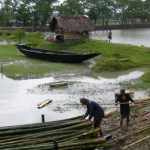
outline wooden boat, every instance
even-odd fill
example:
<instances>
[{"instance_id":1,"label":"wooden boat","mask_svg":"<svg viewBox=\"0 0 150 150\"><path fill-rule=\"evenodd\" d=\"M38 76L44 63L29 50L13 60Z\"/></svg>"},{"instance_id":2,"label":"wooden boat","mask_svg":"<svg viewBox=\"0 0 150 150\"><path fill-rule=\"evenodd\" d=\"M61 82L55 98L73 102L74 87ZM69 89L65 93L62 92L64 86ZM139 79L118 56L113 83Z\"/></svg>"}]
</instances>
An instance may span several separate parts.
<instances>
[{"instance_id":1,"label":"wooden boat","mask_svg":"<svg viewBox=\"0 0 150 150\"><path fill-rule=\"evenodd\" d=\"M18 44L17 47L23 54L29 57L34 58L46 60L55 62L72 63L80 63L91 58L98 56L101 53L91 53L81 54L73 52L64 51L50 50L46 49L42 49L32 48L25 44Z\"/></svg>"}]
</instances>

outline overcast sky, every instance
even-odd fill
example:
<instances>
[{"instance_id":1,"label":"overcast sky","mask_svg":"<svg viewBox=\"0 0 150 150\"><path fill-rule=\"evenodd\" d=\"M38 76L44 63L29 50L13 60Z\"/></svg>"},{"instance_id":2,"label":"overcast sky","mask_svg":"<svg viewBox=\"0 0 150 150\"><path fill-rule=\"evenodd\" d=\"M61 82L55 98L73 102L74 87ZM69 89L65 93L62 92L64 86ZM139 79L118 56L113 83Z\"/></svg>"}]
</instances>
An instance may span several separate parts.
<instances>
[{"instance_id":1,"label":"overcast sky","mask_svg":"<svg viewBox=\"0 0 150 150\"><path fill-rule=\"evenodd\" d=\"M59 0L60 4L61 3L65 0Z\"/></svg>"}]
</instances>

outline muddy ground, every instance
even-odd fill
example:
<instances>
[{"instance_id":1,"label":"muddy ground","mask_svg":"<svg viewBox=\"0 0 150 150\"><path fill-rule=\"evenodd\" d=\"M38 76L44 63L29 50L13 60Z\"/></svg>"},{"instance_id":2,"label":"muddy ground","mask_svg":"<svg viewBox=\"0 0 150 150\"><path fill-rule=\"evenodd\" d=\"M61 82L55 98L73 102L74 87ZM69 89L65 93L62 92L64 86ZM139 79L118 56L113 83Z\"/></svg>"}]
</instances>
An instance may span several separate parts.
<instances>
[{"instance_id":1,"label":"muddy ground","mask_svg":"<svg viewBox=\"0 0 150 150\"><path fill-rule=\"evenodd\" d=\"M150 98L148 101L142 104L135 104L131 106L130 122L128 128L126 125L126 120L124 120L124 125L121 129L119 124L120 118L120 114L118 110L111 117L107 118L105 118L102 125L104 134L111 134L113 138L106 143L111 147L104 149L115 150L142 150L142 149L146 150L150 150Z\"/></svg>"}]
</instances>

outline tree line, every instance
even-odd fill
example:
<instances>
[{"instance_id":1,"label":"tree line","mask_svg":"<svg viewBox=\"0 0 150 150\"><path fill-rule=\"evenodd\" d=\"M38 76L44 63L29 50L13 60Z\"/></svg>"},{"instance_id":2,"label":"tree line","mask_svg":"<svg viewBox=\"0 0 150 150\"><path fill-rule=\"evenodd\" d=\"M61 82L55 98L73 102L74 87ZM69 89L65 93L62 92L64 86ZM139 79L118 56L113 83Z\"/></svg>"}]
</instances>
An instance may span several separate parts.
<instances>
[{"instance_id":1,"label":"tree line","mask_svg":"<svg viewBox=\"0 0 150 150\"><path fill-rule=\"evenodd\" d=\"M116 24L116 23L121 25L136 24L149 24L150 22L150 0L64 0L64 2L60 4L58 0L0 0L0 25L1 27L14 26L23 26L21 27L30 26L35 27L35 28L39 26L46 26L50 21L53 16L60 15L86 15L90 17L94 22L95 24L99 24L103 26L107 26L109 24Z\"/></svg>"}]
</instances>

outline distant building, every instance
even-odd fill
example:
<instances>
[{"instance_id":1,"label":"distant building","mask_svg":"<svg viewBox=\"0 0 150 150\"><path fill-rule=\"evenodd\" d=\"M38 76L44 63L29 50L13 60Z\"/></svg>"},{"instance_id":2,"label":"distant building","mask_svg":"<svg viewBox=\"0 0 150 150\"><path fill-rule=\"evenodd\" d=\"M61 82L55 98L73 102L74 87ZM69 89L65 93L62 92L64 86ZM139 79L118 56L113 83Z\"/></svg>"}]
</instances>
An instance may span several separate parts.
<instances>
[{"instance_id":1,"label":"distant building","mask_svg":"<svg viewBox=\"0 0 150 150\"><path fill-rule=\"evenodd\" d=\"M88 37L89 35L89 31L92 31L94 28L94 24L90 19L89 17L83 16L56 16L54 17L53 17L50 23L50 31L55 33L54 38L53 40L57 41L70 40L80 40ZM51 39L50 36L49 39ZM45 39L48 40L48 39L49 38Z\"/></svg>"}]
</instances>

